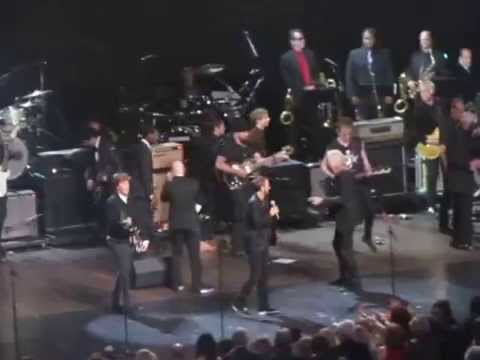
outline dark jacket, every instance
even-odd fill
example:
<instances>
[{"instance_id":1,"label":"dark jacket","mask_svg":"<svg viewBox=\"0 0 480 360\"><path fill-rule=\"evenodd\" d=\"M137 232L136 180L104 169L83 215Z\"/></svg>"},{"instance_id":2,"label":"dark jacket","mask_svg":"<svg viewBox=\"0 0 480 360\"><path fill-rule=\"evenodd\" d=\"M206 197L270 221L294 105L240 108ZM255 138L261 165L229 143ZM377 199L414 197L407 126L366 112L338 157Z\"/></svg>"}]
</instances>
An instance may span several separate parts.
<instances>
[{"instance_id":1,"label":"dark jacket","mask_svg":"<svg viewBox=\"0 0 480 360\"><path fill-rule=\"evenodd\" d=\"M106 136L100 136L99 147L94 149L94 165L87 170L87 179L99 180L99 176L100 177L106 176L109 182L113 174L119 171L121 167L119 160L117 156L116 149L113 143ZM98 161L95 156L95 152L97 155Z\"/></svg>"},{"instance_id":2,"label":"dark jacket","mask_svg":"<svg viewBox=\"0 0 480 360\"><path fill-rule=\"evenodd\" d=\"M300 100L302 96L304 86L305 86L300 67L295 54L293 50L289 50L281 56L280 63L280 68L281 76L283 80L285 87L292 89L293 96L296 100ZM316 78L318 71L317 61L314 53L309 49L304 49L305 55L309 64L312 78L312 80Z\"/></svg>"},{"instance_id":3,"label":"dark jacket","mask_svg":"<svg viewBox=\"0 0 480 360\"><path fill-rule=\"evenodd\" d=\"M132 148L129 171L132 178L131 183L132 187L131 192L133 197L138 197L148 199L151 194L153 194L153 172L152 153L148 146L141 141Z\"/></svg>"},{"instance_id":4,"label":"dark jacket","mask_svg":"<svg viewBox=\"0 0 480 360\"><path fill-rule=\"evenodd\" d=\"M124 222L125 218L129 217L129 212L128 205L123 202L120 198L116 192L108 198L106 204L106 218L107 223L106 230L107 235L113 240L118 241L123 241L127 242L129 237L129 227Z\"/></svg>"},{"instance_id":5,"label":"dark jacket","mask_svg":"<svg viewBox=\"0 0 480 360\"><path fill-rule=\"evenodd\" d=\"M478 90L478 79L473 69L471 69L468 71L462 66L458 63L452 68L452 75L456 78L458 90L457 93L461 95L467 101L474 101L475 97Z\"/></svg>"},{"instance_id":6,"label":"dark jacket","mask_svg":"<svg viewBox=\"0 0 480 360\"><path fill-rule=\"evenodd\" d=\"M419 50L414 52L411 56L409 66L406 72L409 79L416 81L418 81L421 74L431 64L430 59L430 55ZM433 50L432 54L435 60L435 64L433 69L435 76L441 76L450 75L447 67L447 62L442 51L437 50Z\"/></svg>"},{"instance_id":7,"label":"dark jacket","mask_svg":"<svg viewBox=\"0 0 480 360\"><path fill-rule=\"evenodd\" d=\"M197 180L185 177L175 177L170 181L166 182L162 194L162 200L170 203L169 214L169 228L172 230L182 229L199 230L199 219L195 207L196 204L200 202L199 195L199 184Z\"/></svg>"},{"instance_id":8,"label":"dark jacket","mask_svg":"<svg viewBox=\"0 0 480 360\"><path fill-rule=\"evenodd\" d=\"M268 200L264 201L259 198L256 193L249 199L247 211L246 231L246 247L247 251L251 252L265 250L269 246L272 233L272 220L269 214L270 208L270 204Z\"/></svg>"},{"instance_id":9,"label":"dark jacket","mask_svg":"<svg viewBox=\"0 0 480 360\"><path fill-rule=\"evenodd\" d=\"M372 92L373 79L369 68L369 64L367 60L369 49L361 47L350 51L346 66L346 91L348 97L370 95ZM372 60L371 69L375 76L375 81L379 95L384 96L391 96L393 93L393 85L395 81L390 52L388 49L380 49L372 48Z\"/></svg>"}]
</instances>

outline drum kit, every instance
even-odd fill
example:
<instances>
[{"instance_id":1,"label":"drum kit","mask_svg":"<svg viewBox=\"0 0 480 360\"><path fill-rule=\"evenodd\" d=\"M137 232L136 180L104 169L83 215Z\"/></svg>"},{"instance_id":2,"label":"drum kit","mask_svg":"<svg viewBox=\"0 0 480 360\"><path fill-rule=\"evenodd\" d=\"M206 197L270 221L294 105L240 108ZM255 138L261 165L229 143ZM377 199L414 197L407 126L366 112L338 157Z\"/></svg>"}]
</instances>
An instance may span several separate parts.
<instances>
[{"instance_id":1,"label":"drum kit","mask_svg":"<svg viewBox=\"0 0 480 360\"><path fill-rule=\"evenodd\" d=\"M13 180L19 177L24 173L29 161L29 152L26 139L31 137L27 134L37 134L39 128L40 122L45 114L46 102L47 96L51 94L53 90L36 90L32 92L16 98L13 104L0 109L0 135L4 143L8 143L8 169L11 171L8 180Z\"/></svg>"}]
</instances>

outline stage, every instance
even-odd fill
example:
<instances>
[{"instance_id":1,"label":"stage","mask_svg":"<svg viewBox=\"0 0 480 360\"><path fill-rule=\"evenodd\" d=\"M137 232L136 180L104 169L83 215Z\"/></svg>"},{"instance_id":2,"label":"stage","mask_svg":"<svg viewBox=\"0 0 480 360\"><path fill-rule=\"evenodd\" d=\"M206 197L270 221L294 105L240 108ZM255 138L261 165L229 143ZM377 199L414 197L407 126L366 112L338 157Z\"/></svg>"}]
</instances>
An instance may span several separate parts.
<instances>
[{"instance_id":1,"label":"stage","mask_svg":"<svg viewBox=\"0 0 480 360\"><path fill-rule=\"evenodd\" d=\"M309 333L338 320L355 316L359 305L375 308L385 308L391 298L391 256L388 241L374 254L360 241L361 230L357 231L355 247L364 289L359 293L344 292L327 284L337 276L337 267L331 244L334 224L326 223L319 228L300 230L281 230L279 244L271 250L274 257L296 259L292 264L272 263L270 281L272 305L282 311L281 315L265 319L240 317L230 309L230 303L247 273L245 259L223 256L223 289L208 297L194 296L187 291L178 294L165 287L133 291L133 298L140 308L133 319L129 320L129 336L133 348L148 347L165 355L172 343L181 342L187 346L193 344L199 334L209 331L219 338L222 333L227 337L238 326L246 327L254 335L271 335L280 326L298 327ZM113 284L113 270L111 254L105 247L59 247L25 251L9 255L9 262L0 264L0 316L2 325L0 329L0 359L12 359L14 349L11 298L10 266L14 267L17 274L15 281L17 302L19 343L22 355L32 355L36 359L65 360L87 359L88 354L110 344L120 348L123 340L123 317L109 313L110 290ZM465 316L471 295L478 294L479 282L477 274L480 263L479 253L454 250L448 246L449 238L436 232L436 220L428 214L416 214L409 220L395 219L393 227L397 239L393 241L396 292L399 297L410 302L416 312L428 312L433 299L446 298L450 299L459 318ZM203 253L205 282L218 288L219 280L218 253ZM386 225L378 217L373 231L376 236L386 238Z\"/></svg>"}]
</instances>

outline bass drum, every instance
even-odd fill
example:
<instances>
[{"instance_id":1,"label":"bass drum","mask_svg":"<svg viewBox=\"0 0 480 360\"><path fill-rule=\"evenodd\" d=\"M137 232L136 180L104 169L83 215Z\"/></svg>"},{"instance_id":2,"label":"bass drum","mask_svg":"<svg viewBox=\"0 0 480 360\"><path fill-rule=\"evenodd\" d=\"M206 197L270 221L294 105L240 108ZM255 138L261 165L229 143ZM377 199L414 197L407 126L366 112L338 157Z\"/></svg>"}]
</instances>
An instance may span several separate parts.
<instances>
[{"instance_id":1,"label":"bass drum","mask_svg":"<svg viewBox=\"0 0 480 360\"><path fill-rule=\"evenodd\" d=\"M14 180L21 176L25 171L27 167L29 159L29 153L26 144L21 139L17 138L12 138L14 139L3 140L7 142L8 154L8 163L7 165L10 173L8 179L9 180Z\"/></svg>"}]
</instances>

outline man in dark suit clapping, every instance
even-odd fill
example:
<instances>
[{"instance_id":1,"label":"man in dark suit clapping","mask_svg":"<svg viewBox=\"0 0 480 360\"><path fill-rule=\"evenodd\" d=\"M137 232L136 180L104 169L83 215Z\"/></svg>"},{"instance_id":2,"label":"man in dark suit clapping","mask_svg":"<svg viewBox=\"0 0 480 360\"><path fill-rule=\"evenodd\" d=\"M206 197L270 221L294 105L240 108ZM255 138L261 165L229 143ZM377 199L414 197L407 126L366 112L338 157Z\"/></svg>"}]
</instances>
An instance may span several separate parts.
<instances>
[{"instance_id":1,"label":"man in dark suit clapping","mask_svg":"<svg viewBox=\"0 0 480 360\"><path fill-rule=\"evenodd\" d=\"M214 290L203 285L201 280L202 276L202 269L200 257L200 225L198 213L201 208L198 197L199 195L199 184L197 180L191 178L185 177L185 167L182 161L174 161L166 183L162 193L162 200L170 202L169 217L169 227L171 234L173 250L172 267L172 281L174 288L178 291L184 290L181 267L181 258L182 250L184 243L187 248L189 256L192 280L192 291L196 293L206 294Z\"/></svg>"}]
</instances>

